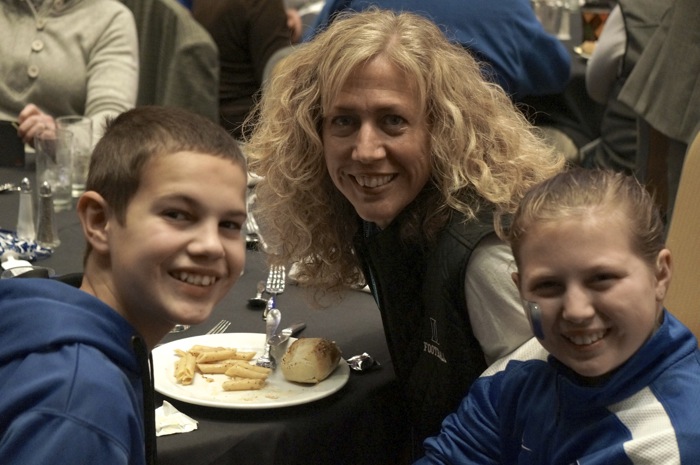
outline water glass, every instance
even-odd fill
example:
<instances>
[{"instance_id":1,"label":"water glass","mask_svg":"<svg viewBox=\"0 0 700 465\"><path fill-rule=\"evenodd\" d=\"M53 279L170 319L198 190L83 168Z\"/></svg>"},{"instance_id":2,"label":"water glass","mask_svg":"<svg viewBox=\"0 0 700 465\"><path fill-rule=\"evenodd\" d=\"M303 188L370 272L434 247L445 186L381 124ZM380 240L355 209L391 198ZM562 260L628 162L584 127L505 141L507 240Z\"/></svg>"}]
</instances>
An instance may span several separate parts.
<instances>
[{"instance_id":1,"label":"water glass","mask_svg":"<svg viewBox=\"0 0 700 465\"><path fill-rule=\"evenodd\" d=\"M560 2L553 0L533 0L532 4L535 14L545 30L548 34L556 35L559 33L562 14Z\"/></svg>"},{"instance_id":2,"label":"water glass","mask_svg":"<svg viewBox=\"0 0 700 465\"><path fill-rule=\"evenodd\" d=\"M71 170L72 166L71 153L73 133L58 129L54 130L46 129L35 136L36 174L36 188L46 182L52 187L54 211L70 210L72 206L71 189Z\"/></svg>"},{"instance_id":3,"label":"water glass","mask_svg":"<svg viewBox=\"0 0 700 465\"><path fill-rule=\"evenodd\" d=\"M56 119L56 125L59 130L65 130L71 132L73 135L71 161L72 159L71 186L71 194L73 198L78 198L85 190L85 186L87 178L93 142L92 121L90 118L82 116L63 116Z\"/></svg>"}]
</instances>

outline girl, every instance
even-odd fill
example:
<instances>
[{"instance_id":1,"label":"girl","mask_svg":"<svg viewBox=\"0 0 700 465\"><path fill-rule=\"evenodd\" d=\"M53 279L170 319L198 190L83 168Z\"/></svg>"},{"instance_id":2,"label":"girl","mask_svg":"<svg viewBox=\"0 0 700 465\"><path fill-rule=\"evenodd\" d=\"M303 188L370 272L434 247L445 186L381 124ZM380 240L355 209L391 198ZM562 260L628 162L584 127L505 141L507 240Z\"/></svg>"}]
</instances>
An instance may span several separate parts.
<instances>
[{"instance_id":1,"label":"girl","mask_svg":"<svg viewBox=\"0 0 700 465\"><path fill-rule=\"evenodd\" d=\"M509 235L518 271L513 274L537 339L549 354L547 360L510 361L502 371L479 378L457 412L446 418L440 435L425 442L427 456L417 463L504 464L619 464L623 463L696 464L700 455L700 405L696 400L700 377L699 353L696 337L662 306L671 279L671 256L663 241L663 224L651 198L637 181L620 173L578 169L559 174L529 191L516 211Z\"/></svg>"}]
</instances>

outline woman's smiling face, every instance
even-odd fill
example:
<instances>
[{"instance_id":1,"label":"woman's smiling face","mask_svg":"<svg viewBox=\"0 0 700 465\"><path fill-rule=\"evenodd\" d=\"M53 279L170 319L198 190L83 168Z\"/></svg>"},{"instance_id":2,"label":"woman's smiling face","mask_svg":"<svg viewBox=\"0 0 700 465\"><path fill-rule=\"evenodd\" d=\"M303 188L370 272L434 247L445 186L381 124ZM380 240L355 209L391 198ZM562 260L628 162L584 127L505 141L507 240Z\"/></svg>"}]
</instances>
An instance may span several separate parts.
<instances>
[{"instance_id":1,"label":"woman's smiling face","mask_svg":"<svg viewBox=\"0 0 700 465\"><path fill-rule=\"evenodd\" d=\"M513 275L524 299L539 304L543 338L539 341L554 356L582 376L594 378L608 374L629 359L648 339L659 326L663 300L670 277L670 255L667 249L660 251L655 264L651 265L632 249L630 228L622 215L596 210L585 216L533 224L521 246L519 261L519 272Z\"/></svg>"},{"instance_id":2,"label":"woman's smiling face","mask_svg":"<svg viewBox=\"0 0 700 465\"><path fill-rule=\"evenodd\" d=\"M421 106L415 86L400 70L380 56L355 70L341 90L323 120L322 134L325 160L329 174L336 187L351 203L360 217L385 229L403 209L415 199L428 181L431 173L430 150L430 137L426 116Z\"/></svg>"}]
</instances>

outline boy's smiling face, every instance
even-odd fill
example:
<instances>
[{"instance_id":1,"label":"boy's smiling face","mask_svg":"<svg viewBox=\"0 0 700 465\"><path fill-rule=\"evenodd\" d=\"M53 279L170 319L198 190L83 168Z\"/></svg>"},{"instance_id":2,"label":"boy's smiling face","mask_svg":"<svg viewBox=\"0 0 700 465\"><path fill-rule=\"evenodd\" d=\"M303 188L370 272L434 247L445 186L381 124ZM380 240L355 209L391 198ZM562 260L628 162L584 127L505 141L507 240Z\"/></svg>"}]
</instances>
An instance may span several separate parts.
<instances>
[{"instance_id":1,"label":"boy's smiling face","mask_svg":"<svg viewBox=\"0 0 700 465\"><path fill-rule=\"evenodd\" d=\"M151 342L160 338L176 323L196 324L205 320L241 274L245 259L245 238L241 230L246 218L246 176L242 167L227 159L199 153L179 152L174 154L154 157L144 166L139 187L126 210L125 220L122 225L113 214L108 214L105 228L108 247L109 267L108 278L96 295L123 315Z\"/></svg>"}]
</instances>

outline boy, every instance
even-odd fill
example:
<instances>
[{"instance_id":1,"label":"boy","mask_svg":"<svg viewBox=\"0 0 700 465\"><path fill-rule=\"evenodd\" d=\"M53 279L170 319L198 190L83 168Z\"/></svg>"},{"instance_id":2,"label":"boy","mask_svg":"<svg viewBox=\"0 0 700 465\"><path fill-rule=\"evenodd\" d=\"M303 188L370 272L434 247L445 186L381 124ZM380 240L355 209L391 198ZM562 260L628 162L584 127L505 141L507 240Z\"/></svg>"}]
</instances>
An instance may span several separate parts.
<instances>
[{"instance_id":1,"label":"boy","mask_svg":"<svg viewBox=\"0 0 700 465\"><path fill-rule=\"evenodd\" d=\"M154 403L148 357L150 351L175 323L196 324L204 321L240 275L245 260L245 240L240 230L246 218L246 164L237 144L222 128L197 115L175 108L140 107L123 114L112 121L94 151L85 193L78 202L77 210L87 243L81 290L49 279L10 279L0 282L0 392L0 464L50 463L139 464L155 463Z\"/></svg>"}]
</instances>

